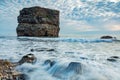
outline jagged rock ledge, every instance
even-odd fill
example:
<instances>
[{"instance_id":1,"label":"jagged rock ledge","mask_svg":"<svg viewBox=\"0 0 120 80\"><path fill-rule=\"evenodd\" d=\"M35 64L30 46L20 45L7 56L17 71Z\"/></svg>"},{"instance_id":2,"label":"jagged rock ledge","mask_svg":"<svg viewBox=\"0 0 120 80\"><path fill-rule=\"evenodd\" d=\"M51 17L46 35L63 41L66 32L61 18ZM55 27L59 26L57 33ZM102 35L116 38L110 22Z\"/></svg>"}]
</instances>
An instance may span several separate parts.
<instances>
[{"instance_id":1,"label":"jagged rock ledge","mask_svg":"<svg viewBox=\"0 0 120 80\"><path fill-rule=\"evenodd\" d=\"M17 35L18 36L23 36L38 37L58 37L59 35L59 29L60 31L59 24L59 12L58 10L54 10L40 7L38 6L34 6L36 7L24 8L20 11L20 15L18 17L18 24L19 22L17 29L16 27Z\"/></svg>"},{"instance_id":2,"label":"jagged rock ledge","mask_svg":"<svg viewBox=\"0 0 120 80\"><path fill-rule=\"evenodd\" d=\"M0 59L0 80L29 80L27 75L22 73L22 72L17 71L15 68L20 65L24 63L33 63L31 64L35 63L36 59L36 57L32 54L28 54L24 56L23 56L21 60L15 63L13 63L7 60L4 60Z\"/></svg>"}]
</instances>

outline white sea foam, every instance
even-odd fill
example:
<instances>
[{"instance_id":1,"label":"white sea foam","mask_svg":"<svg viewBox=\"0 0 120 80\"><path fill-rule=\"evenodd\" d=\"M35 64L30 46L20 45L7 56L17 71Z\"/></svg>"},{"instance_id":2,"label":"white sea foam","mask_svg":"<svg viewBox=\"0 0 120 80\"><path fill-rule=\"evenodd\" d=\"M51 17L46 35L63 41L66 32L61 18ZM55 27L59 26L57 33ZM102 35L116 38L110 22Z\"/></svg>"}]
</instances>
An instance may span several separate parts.
<instances>
[{"instance_id":1,"label":"white sea foam","mask_svg":"<svg viewBox=\"0 0 120 80\"><path fill-rule=\"evenodd\" d=\"M120 80L120 59L119 59L115 62L106 61L108 60L106 59L112 56L119 56L120 58L120 50L119 48L120 42L116 42L111 40L89 39L68 38L28 38L24 37L20 38L12 37L4 37L0 38L0 58L3 59L8 59L13 62L17 62L18 61L26 54L33 53L37 58L37 63L35 64L24 64L20 66L19 65L16 69L20 70L25 73L30 77L30 80ZM70 73L65 72L66 67L72 62L77 62L82 64L82 74L74 74L74 72L68 72ZM55 61L55 65L53 65L50 69L50 66L48 65L44 65L44 61L46 60L50 60ZM53 74L57 73L54 71L58 71L60 73L56 75L58 76L53 75ZM45 50L47 49L55 49L52 51L47 51ZM33 49L36 50L32 52L29 50ZM42 49L46 49L44 50L43 51L39 51Z\"/></svg>"}]
</instances>

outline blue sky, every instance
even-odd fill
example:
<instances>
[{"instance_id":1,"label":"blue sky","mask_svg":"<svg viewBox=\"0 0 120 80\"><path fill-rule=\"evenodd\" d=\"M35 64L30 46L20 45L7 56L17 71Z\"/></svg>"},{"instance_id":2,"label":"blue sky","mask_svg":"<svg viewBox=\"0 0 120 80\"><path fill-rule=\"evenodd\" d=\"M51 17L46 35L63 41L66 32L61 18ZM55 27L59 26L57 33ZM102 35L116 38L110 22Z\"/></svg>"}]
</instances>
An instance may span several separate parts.
<instances>
[{"instance_id":1,"label":"blue sky","mask_svg":"<svg viewBox=\"0 0 120 80\"><path fill-rule=\"evenodd\" d=\"M13 36L11 35L16 35L16 28L18 24L17 21L17 17L19 14L19 10L20 10L25 7L38 6L54 9L60 10L60 25L61 31L60 29L60 34L78 34L82 32L104 32L115 31L120 32L120 0L0 0L0 35L8 35Z\"/></svg>"}]
</instances>

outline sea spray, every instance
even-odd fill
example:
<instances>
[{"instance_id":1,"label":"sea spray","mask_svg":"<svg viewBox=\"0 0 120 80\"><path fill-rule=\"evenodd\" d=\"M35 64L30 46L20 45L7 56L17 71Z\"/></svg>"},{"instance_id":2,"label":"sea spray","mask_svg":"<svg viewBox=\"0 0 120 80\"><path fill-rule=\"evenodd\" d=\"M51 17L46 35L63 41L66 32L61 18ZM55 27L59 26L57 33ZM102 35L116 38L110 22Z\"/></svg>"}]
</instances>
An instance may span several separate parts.
<instances>
[{"instance_id":1,"label":"sea spray","mask_svg":"<svg viewBox=\"0 0 120 80\"><path fill-rule=\"evenodd\" d=\"M35 55L37 59L37 63L33 64L26 63L22 65L17 67L16 69L21 71L26 74L29 78L29 80L73 80L118 80L120 79L119 75L120 75L119 71L120 69L120 64L119 59L115 59L117 60L114 62L113 62L106 60L112 56L120 56L119 51L119 42L116 43L115 41L110 42L106 42L101 40L101 42L91 42L90 43L91 39L82 39L83 41L85 40L85 42L84 43L79 41L79 39L71 40L69 39L71 38L62 38L34 38L30 37L14 38L5 37L7 38L0 38L0 47L1 45L0 52L0 57L3 59L7 59L13 61L11 62L16 62L20 60L24 55L31 53ZM66 70L67 68L71 62L76 62L82 64L82 73L78 74L74 70L74 68L69 68L67 72ZM47 60L55 61L55 62L52 66L46 65L44 65L44 62ZM44 49L46 50L38 51L31 51L31 49L37 50L40 49ZM49 51L50 49L54 49L53 51ZM91 41L96 41L96 39L94 39ZM57 73L54 71L58 71ZM59 73L61 74L56 74Z\"/></svg>"}]
</instances>

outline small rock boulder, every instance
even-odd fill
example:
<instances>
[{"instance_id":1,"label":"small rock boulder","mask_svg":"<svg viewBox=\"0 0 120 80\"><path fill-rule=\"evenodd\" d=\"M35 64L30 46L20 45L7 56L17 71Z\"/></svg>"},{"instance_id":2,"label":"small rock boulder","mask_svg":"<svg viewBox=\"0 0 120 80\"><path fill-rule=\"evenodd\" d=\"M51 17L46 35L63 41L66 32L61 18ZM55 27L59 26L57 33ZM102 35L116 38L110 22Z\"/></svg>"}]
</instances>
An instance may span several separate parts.
<instances>
[{"instance_id":1,"label":"small rock boulder","mask_svg":"<svg viewBox=\"0 0 120 80\"><path fill-rule=\"evenodd\" d=\"M111 58L120 59L120 57L118 56L111 56Z\"/></svg>"},{"instance_id":2,"label":"small rock boulder","mask_svg":"<svg viewBox=\"0 0 120 80\"><path fill-rule=\"evenodd\" d=\"M108 60L106 61L115 62L119 59L120 59L120 57L118 56L112 56L106 59Z\"/></svg>"},{"instance_id":3,"label":"small rock boulder","mask_svg":"<svg viewBox=\"0 0 120 80\"><path fill-rule=\"evenodd\" d=\"M118 61L117 60L113 58L108 58L107 61L114 62Z\"/></svg>"},{"instance_id":4,"label":"small rock boulder","mask_svg":"<svg viewBox=\"0 0 120 80\"><path fill-rule=\"evenodd\" d=\"M68 68L67 66L66 71L71 72L69 71L73 71L77 74L81 74L82 72L82 64L78 62L71 62L70 64L69 62Z\"/></svg>"},{"instance_id":5,"label":"small rock boulder","mask_svg":"<svg viewBox=\"0 0 120 80\"><path fill-rule=\"evenodd\" d=\"M20 65L24 63L30 63L34 64L37 60L37 58L33 55L35 54L28 54L22 57L22 59L17 63Z\"/></svg>"},{"instance_id":6,"label":"small rock boulder","mask_svg":"<svg viewBox=\"0 0 120 80\"><path fill-rule=\"evenodd\" d=\"M47 59L49 60L45 60L44 64L47 65L49 65L51 67L57 62Z\"/></svg>"},{"instance_id":7,"label":"small rock boulder","mask_svg":"<svg viewBox=\"0 0 120 80\"><path fill-rule=\"evenodd\" d=\"M99 39L112 39L116 40L116 37L108 36L103 36Z\"/></svg>"},{"instance_id":8,"label":"small rock boulder","mask_svg":"<svg viewBox=\"0 0 120 80\"><path fill-rule=\"evenodd\" d=\"M63 80L68 78L69 73L71 75L69 76L80 75L82 74L82 64L78 62L70 62L67 67L65 64L65 66L60 64L61 65L57 64L52 68L51 68L50 72L52 75L53 76ZM71 74L71 72L72 72L72 73ZM76 80L77 80L77 79L76 78Z\"/></svg>"}]
</instances>

